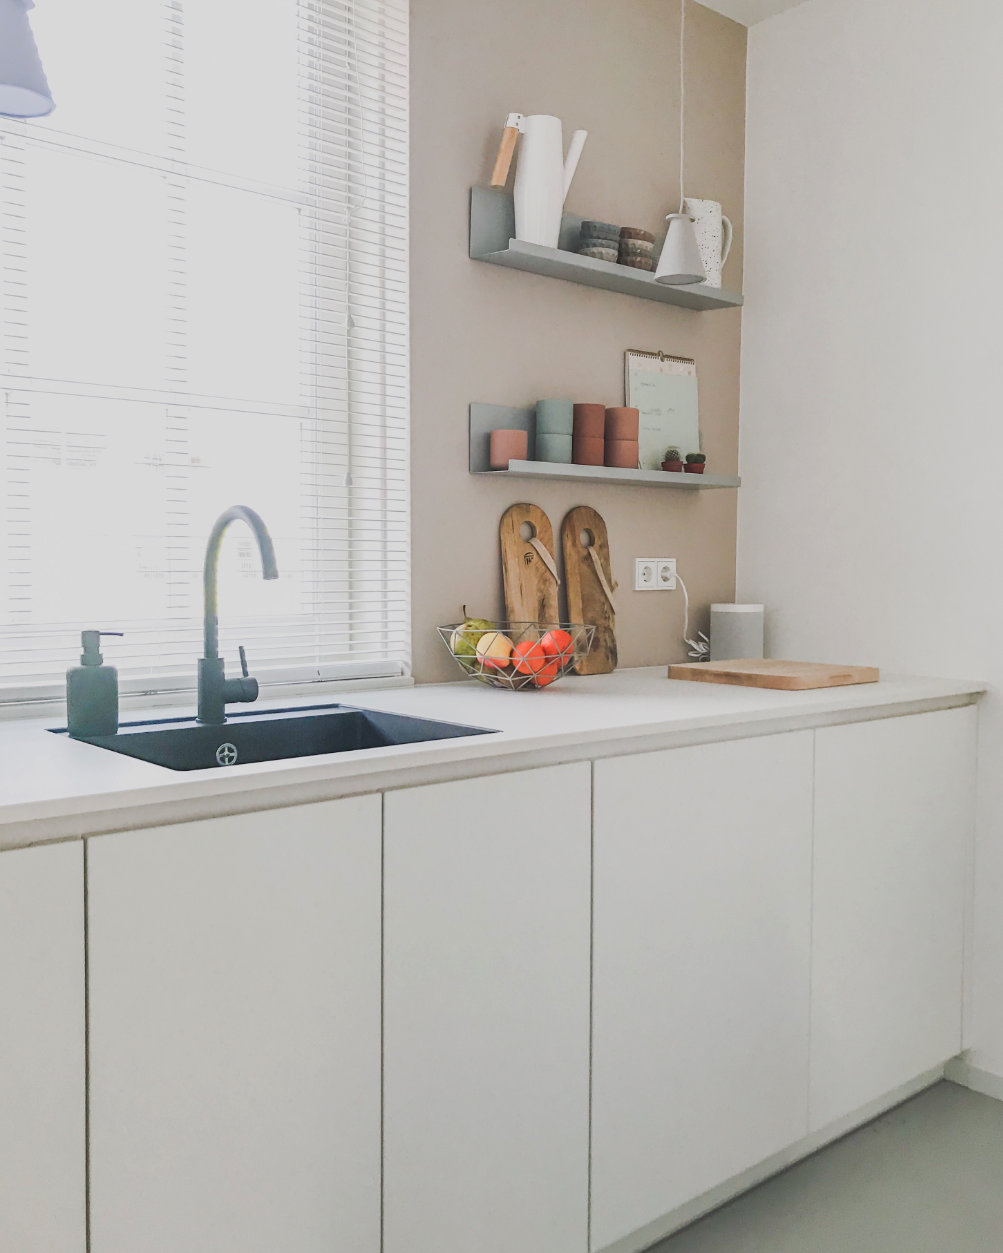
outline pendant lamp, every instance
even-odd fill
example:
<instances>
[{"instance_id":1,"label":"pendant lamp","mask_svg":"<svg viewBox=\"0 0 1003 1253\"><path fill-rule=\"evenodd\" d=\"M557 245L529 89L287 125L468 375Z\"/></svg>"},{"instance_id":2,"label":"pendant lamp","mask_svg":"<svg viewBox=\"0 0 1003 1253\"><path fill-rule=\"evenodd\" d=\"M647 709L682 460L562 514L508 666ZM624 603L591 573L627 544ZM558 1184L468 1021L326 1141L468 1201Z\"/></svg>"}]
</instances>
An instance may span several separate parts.
<instances>
[{"instance_id":1,"label":"pendant lamp","mask_svg":"<svg viewBox=\"0 0 1003 1253\"><path fill-rule=\"evenodd\" d=\"M46 80L28 18L28 10L33 7L32 0L0 0L0 115L15 118L29 118L45 116L53 110L54 103Z\"/></svg>"},{"instance_id":2,"label":"pendant lamp","mask_svg":"<svg viewBox=\"0 0 1003 1253\"><path fill-rule=\"evenodd\" d=\"M693 218L684 212L685 138L685 40L686 0L681 0L680 41L680 212L667 215L668 229L654 278L657 283L668 285L688 285L703 282L707 276L698 245Z\"/></svg>"}]
</instances>

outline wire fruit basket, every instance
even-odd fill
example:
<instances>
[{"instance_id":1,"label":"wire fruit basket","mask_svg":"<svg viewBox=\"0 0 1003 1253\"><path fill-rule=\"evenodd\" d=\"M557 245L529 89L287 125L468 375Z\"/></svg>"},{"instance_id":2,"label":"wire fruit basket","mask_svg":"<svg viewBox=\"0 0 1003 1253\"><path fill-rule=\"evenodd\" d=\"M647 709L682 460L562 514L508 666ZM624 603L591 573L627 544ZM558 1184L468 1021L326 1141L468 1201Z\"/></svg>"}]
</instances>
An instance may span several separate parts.
<instances>
[{"instance_id":1,"label":"wire fruit basket","mask_svg":"<svg viewBox=\"0 0 1003 1253\"><path fill-rule=\"evenodd\" d=\"M465 674L491 686L512 690L541 689L551 685L570 671L591 650L597 629L593 626L582 624L477 620L476 626L468 622L439 626L437 630L447 649Z\"/></svg>"}]
</instances>

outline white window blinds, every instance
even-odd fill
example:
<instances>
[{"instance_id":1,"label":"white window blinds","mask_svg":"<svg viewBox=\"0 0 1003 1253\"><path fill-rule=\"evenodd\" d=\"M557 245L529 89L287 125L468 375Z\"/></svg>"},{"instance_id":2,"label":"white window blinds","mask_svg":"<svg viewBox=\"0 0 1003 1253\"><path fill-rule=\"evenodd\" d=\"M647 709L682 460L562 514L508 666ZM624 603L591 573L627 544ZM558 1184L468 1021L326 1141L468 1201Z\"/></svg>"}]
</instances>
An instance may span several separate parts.
<instances>
[{"instance_id":1,"label":"white window blinds","mask_svg":"<svg viewBox=\"0 0 1003 1253\"><path fill-rule=\"evenodd\" d=\"M274 539L281 579L265 584L251 534L235 523L224 542L220 588L221 646L233 667L238 642L245 644L253 673L266 681L402 673L409 661L407 278L407 0L39 0L31 18L57 107L49 119L25 123L0 119L0 484L0 701L48 693L75 659L82 627L123 630L126 638L109 646L127 688L192 687L201 643L201 561L212 521L231 504L247 504L261 513Z\"/></svg>"}]
</instances>

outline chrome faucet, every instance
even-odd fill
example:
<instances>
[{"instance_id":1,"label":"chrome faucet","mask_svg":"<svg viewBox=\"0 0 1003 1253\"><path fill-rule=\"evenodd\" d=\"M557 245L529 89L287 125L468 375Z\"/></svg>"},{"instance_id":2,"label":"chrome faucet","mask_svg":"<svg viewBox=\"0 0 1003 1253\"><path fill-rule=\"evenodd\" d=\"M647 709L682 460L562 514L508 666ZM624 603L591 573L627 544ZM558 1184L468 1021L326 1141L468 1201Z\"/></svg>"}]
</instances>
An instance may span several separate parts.
<instances>
[{"instance_id":1,"label":"chrome faucet","mask_svg":"<svg viewBox=\"0 0 1003 1253\"><path fill-rule=\"evenodd\" d=\"M227 509L216 521L209 536L204 563L204 656L198 661L198 722L212 724L223 724L226 720L226 706L227 702L250 703L257 699L259 691L257 680L249 676L244 648L239 649L242 677L238 679L226 679L223 661L218 654L218 569L220 548L224 534L231 522L242 520L250 527L256 539L261 557L263 578L271 581L279 578L272 541L264 523L258 514L249 508L237 505Z\"/></svg>"}]
</instances>

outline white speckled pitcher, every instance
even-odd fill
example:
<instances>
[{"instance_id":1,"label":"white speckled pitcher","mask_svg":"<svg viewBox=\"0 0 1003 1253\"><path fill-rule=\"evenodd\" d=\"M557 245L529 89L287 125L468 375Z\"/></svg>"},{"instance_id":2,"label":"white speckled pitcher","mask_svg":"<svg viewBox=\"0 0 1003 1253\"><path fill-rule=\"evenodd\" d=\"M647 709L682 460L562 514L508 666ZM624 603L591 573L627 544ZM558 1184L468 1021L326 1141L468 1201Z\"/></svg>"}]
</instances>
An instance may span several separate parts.
<instances>
[{"instance_id":1,"label":"white speckled pitcher","mask_svg":"<svg viewBox=\"0 0 1003 1253\"><path fill-rule=\"evenodd\" d=\"M711 200L695 199L686 197L684 203L685 211L694 219L696 236L707 277L706 281L700 285L721 288L723 267L729 255L733 240L733 227L731 221L723 214L721 204Z\"/></svg>"}]
</instances>

